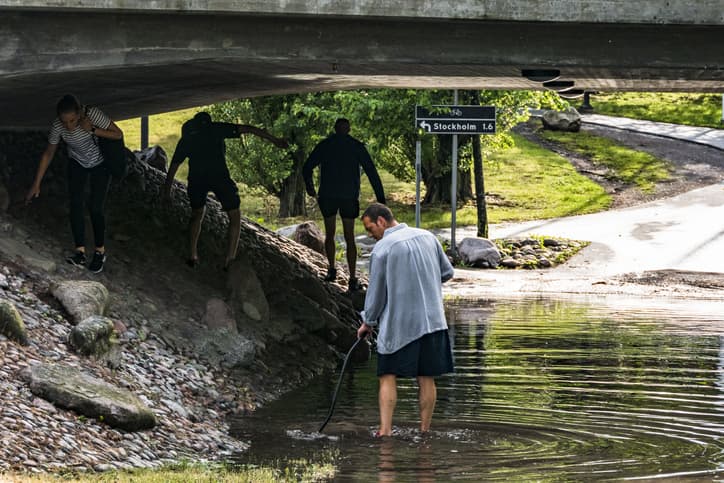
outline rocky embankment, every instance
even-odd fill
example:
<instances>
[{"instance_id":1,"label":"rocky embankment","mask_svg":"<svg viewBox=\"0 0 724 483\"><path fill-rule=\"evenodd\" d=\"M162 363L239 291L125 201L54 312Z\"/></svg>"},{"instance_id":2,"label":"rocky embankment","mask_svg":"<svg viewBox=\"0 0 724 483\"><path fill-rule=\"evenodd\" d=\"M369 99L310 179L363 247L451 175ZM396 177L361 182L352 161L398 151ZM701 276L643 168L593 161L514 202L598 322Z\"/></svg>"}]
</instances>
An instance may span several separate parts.
<instances>
[{"instance_id":1,"label":"rocky embankment","mask_svg":"<svg viewBox=\"0 0 724 483\"><path fill-rule=\"evenodd\" d=\"M346 274L342 271L338 284L325 284L326 262L322 255L243 219L238 261L227 272L220 269L226 242L226 218L216 201L209 202L200 244L202 266L192 269L185 265L189 208L184 186L174 185L171 203L161 203L160 190L166 174L143 163L134 161L125 180L112 182L107 203L107 264L99 275L63 262L71 244L68 222L64 155L58 154L44 180L40 197L27 207L22 201L45 143L43 134L0 133L0 301L3 305L0 342L0 470L26 471L85 470L155 466L171 461L217 459L245 449L245 444L228 436L227 417L244 413L336 365L354 337L358 319L354 296L346 293ZM74 308L71 300L97 297L104 301L89 310ZM61 294L56 287L71 284L71 296ZM95 295L82 295L89 286Z\"/></svg>"},{"instance_id":2,"label":"rocky embankment","mask_svg":"<svg viewBox=\"0 0 724 483\"><path fill-rule=\"evenodd\" d=\"M68 341L73 328L64 309L41 299L36 292L44 283L13 264L6 263L0 269L0 297L3 304L13 306L23 322L25 336L23 342L9 333L0 337L0 471L108 470L114 468L151 467L186 458L197 460L216 459L245 449L245 443L229 437L226 416L246 411L249 399L224 370L215 370L195 358L181 355L171 350L156 335L129 328L118 338L119 356L115 368L109 368L106 359L81 356L70 350ZM142 431L117 429L97 418L90 418L75 410L64 409L37 395L38 390L29 383L29 370L34 367L50 367L72 369L133 393L155 416L155 427Z\"/></svg>"}]
</instances>

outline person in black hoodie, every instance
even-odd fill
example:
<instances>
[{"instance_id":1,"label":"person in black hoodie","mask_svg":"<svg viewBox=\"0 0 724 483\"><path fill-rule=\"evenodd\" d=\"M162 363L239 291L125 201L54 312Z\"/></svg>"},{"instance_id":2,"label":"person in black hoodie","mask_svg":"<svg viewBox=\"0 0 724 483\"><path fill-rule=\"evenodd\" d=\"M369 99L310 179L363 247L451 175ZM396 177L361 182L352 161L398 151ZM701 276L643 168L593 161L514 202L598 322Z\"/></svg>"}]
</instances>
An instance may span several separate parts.
<instances>
[{"instance_id":1,"label":"person in black hoodie","mask_svg":"<svg viewBox=\"0 0 724 483\"><path fill-rule=\"evenodd\" d=\"M303 176L308 194L317 199L325 223L325 249L329 264L328 273L324 280L333 282L336 278L335 258L336 248L335 242L336 216L338 211L342 220L343 230L346 243L346 255L350 276L349 291L359 289L359 284L356 277L356 247L354 235L354 223L359 214L359 201L361 168L369 179L379 203L385 204L384 190L378 173L364 144L350 135L350 121L344 118L336 119L334 127L335 131L317 145L307 159L303 167ZM320 184L318 193L314 190L313 169L320 165Z\"/></svg>"}]
</instances>

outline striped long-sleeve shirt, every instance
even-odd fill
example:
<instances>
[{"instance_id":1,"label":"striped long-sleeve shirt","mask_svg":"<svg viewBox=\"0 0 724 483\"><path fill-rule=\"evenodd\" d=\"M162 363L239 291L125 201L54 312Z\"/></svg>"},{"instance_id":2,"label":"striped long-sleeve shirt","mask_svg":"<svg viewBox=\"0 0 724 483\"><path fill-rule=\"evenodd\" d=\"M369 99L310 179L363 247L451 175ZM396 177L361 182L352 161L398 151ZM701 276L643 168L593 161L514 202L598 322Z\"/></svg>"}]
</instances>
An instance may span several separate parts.
<instances>
[{"instance_id":1,"label":"striped long-sleeve shirt","mask_svg":"<svg viewBox=\"0 0 724 483\"><path fill-rule=\"evenodd\" d=\"M426 334L447 328L442 299L441 284L453 277L454 270L437 239L429 232L401 223L385 230L383 238L377 242L371 254L369 282L362 319L369 325L378 327L377 349L379 354L390 354Z\"/></svg>"},{"instance_id":2,"label":"striped long-sleeve shirt","mask_svg":"<svg viewBox=\"0 0 724 483\"><path fill-rule=\"evenodd\" d=\"M68 150L68 156L76 161L85 168L91 168L101 164L104 160L98 146L97 140L94 135L78 126L72 131L67 130L59 118L56 118L53 123L48 138L48 143L58 145L61 139L66 143ZM110 125L112 121L108 116L99 109L95 107L89 107L87 110L87 115L92 125L106 130Z\"/></svg>"}]
</instances>

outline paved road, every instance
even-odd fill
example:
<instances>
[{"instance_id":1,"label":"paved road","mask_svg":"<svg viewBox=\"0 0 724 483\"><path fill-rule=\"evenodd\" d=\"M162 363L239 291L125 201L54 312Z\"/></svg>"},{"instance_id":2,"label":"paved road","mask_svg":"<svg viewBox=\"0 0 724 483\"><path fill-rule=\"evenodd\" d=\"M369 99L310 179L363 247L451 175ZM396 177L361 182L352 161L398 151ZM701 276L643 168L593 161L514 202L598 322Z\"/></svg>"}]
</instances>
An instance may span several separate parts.
<instances>
[{"instance_id":1,"label":"paved road","mask_svg":"<svg viewBox=\"0 0 724 483\"><path fill-rule=\"evenodd\" d=\"M724 150L724 129L714 129L710 128L689 126L667 123L659 123L650 121L625 118L592 114L582 116L583 123L604 126L638 132L706 145L722 150Z\"/></svg>"},{"instance_id":2,"label":"paved road","mask_svg":"<svg viewBox=\"0 0 724 483\"><path fill-rule=\"evenodd\" d=\"M646 270L673 269L724 273L724 182L676 196L629 208L573 217L511 224L490 225L490 238L500 238L533 234L592 241L592 245L564 266L571 270L604 276ZM586 122L638 131L710 145L724 149L724 131L593 115L584 117ZM456 241L475 234L474 226L456 229ZM441 230L439 234L449 237L449 230Z\"/></svg>"}]
</instances>

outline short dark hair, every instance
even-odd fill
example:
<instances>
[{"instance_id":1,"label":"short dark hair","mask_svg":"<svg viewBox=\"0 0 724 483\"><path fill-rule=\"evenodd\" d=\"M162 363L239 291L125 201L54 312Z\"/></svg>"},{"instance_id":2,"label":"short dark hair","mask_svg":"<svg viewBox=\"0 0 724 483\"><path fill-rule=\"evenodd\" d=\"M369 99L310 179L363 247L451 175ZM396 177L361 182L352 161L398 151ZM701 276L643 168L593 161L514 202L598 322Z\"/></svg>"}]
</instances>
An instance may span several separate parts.
<instances>
[{"instance_id":1,"label":"short dark hair","mask_svg":"<svg viewBox=\"0 0 724 483\"><path fill-rule=\"evenodd\" d=\"M61 114L73 112L76 113L80 113L82 109L81 105L78 99L74 95L70 94L65 94L57 103L56 108L56 112L59 117Z\"/></svg>"},{"instance_id":2,"label":"short dark hair","mask_svg":"<svg viewBox=\"0 0 724 483\"><path fill-rule=\"evenodd\" d=\"M200 125L206 125L211 123L212 119L209 113L202 111L203 112L198 112L194 117L193 119Z\"/></svg>"},{"instance_id":3,"label":"short dark hair","mask_svg":"<svg viewBox=\"0 0 724 483\"><path fill-rule=\"evenodd\" d=\"M345 134L349 133L350 129L350 123L348 119L344 118L338 118L335 123L334 126L335 132L339 134Z\"/></svg>"},{"instance_id":4,"label":"short dark hair","mask_svg":"<svg viewBox=\"0 0 724 483\"><path fill-rule=\"evenodd\" d=\"M372 222L376 222L377 219L381 217L389 223L395 220L394 216L390 209L386 205L379 203L371 203L366 209L360 218L368 217Z\"/></svg>"}]
</instances>

